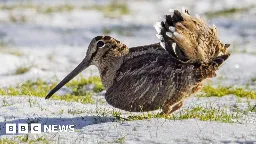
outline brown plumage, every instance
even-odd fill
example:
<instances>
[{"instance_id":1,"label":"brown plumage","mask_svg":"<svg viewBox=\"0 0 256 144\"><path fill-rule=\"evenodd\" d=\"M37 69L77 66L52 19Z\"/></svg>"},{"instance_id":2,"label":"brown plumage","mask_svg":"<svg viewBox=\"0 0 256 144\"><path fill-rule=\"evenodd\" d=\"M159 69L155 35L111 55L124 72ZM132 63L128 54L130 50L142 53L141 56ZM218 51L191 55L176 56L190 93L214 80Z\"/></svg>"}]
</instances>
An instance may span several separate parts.
<instances>
[{"instance_id":1,"label":"brown plumage","mask_svg":"<svg viewBox=\"0 0 256 144\"><path fill-rule=\"evenodd\" d=\"M190 49L184 43L187 41L195 41L190 37L186 37L187 40L178 41L174 38L166 37L166 32L171 32L161 27L168 25L166 23L160 27L162 36L162 42L154 44L143 46L134 47L130 49L119 41L109 36L98 36L93 39L90 44L87 51L86 56L82 62L67 76L46 96L46 99L51 97L54 93L78 74L90 65L96 65L99 70L102 82L106 90L105 98L108 103L113 106L128 111L137 112L146 111L150 111L162 108L164 114L168 115L181 107L184 99L200 89L201 83L204 79L213 77L215 76L215 72L220 66L229 56L229 54L219 55L217 51L215 55L207 54L211 51L206 50L204 55L205 59L201 58L197 59L197 55L191 55L191 57L184 57L191 54L185 49ZM171 40L171 43L177 42L178 44L174 51L168 44ZM198 49L195 48L194 51L198 53ZM176 18L175 14L170 18ZM178 49L182 53L177 53ZM167 18L166 20L171 20ZM184 53L184 55L179 55Z\"/></svg>"},{"instance_id":2,"label":"brown plumage","mask_svg":"<svg viewBox=\"0 0 256 144\"><path fill-rule=\"evenodd\" d=\"M201 18L197 15L194 17L190 16L188 11L184 7L181 13L177 10L171 10L172 15L166 15L164 21L155 23L155 27L158 33L157 36L161 41L163 47L167 49L171 53L175 53L176 56L184 61L193 62L208 62L215 58L219 55L226 54L228 48L231 44L222 44L218 37L218 32L216 26L209 26L206 21Z\"/></svg>"}]
</instances>

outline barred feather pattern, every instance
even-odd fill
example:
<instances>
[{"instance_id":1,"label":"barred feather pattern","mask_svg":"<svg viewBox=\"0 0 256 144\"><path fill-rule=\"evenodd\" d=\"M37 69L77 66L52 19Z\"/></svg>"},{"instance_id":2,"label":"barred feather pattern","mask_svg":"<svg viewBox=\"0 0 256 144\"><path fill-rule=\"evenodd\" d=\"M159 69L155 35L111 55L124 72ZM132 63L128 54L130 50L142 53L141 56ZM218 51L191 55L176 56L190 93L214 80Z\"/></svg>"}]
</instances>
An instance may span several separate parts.
<instances>
[{"instance_id":1,"label":"barred feather pattern","mask_svg":"<svg viewBox=\"0 0 256 144\"><path fill-rule=\"evenodd\" d=\"M204 79L212 76L222 62L220 63L214 63L214 65L204 65L206 66L185 63L175 58L171 55L157 43L152 45L130 48L129 53L122 58L122 63L118 69L116 69L113 85L108 88L105 96L108 103L115 107L125 110L130 111L138 112L143 111L149 111L158 109L163 107L166 102L171 101L181 101L193 93L193 88L195 87Z\"/></svg>"},{"instance_id":2,"label":"barred feather pattern","mask_svg":"<svg viewBox=\"0 0 256 144\"><path fill-rule=\"evenodd\" d=\"M207 23L204 19L197 15L193 17L189 14L188 10L184 8L182 12L180 12L177 10L173 10L170 15L165 15L163 21L155 23L155 27L157 32L157 36L160 40L162 44L161 45L170 53L177 56L185 61L192 62L208 62L220 55L226 54L227 48L231 45L227 44L223 44L218 38L218 33L217 29L215 25L211 26ZM177 44L173 48L173 43Z\"/></svg>"}]
</instances>

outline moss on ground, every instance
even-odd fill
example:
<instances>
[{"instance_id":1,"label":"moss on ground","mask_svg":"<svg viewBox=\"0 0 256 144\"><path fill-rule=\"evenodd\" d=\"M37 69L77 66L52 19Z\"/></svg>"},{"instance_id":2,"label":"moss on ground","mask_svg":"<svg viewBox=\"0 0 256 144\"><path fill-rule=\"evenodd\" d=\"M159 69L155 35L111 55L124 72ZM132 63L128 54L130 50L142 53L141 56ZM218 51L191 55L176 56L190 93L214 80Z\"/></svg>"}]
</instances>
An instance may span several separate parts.
<instances>
[{"instance_id":1,"label":"moss on ground","mask_svg":"<svg viewBox=\"0 0 256 144\"><path fill-rule=\"evenodd\" d=\"M26 65L17 67L16 71L15 72L16 75L23 74L29 71L32 67L33 66L24 66Z\"/></svg>"},{"instance_id":2,"label":"moss on ground","mask_svg":"<svg viewBox=\"0 0 256 144\"><path fill-rule=\"evenodd\" d=\"M230 8L217 11L213 12L206 12L205 15L209 18L211 18L223 16L229 16L234 14L248 11L248 10L253 7L236 8L235 7L231 8Z\"/></svg>"},{"instance_id":3,"label":"moss on ground","mask_svg":"<svg viewBox=\"0 0 256 144\"><path fill-rule=\"evenodd\" d=\"M28 139L28 135L23 135L25 136L16 136L11 139L5 138L1 138L0 140L0 144L14 144L25 143L32 144L39 143L48 144L50 143L47 139L43 137L39 137L35 139Z\"/></svg>"},{"instance_id":4,"label":"moss on ground","mask_svg":"<svg viewBox=\"0 0 256 144\"><path fill-rule=\"evenodd\" d=\"M129 14L130 12L129 7L128 9L127 3L118 1L117 0L113 0L108 3L100 5L96 4L90 5L83 5L81 6L69 4L51 5L37 5L30 3L14 4L10 5L8 4L4 4L0 5L0 8L1 10L10 11L10 21L13 22L26 22L26 16L22 16L18 17L14 16L11 12L18 9L22 10L26 9L35 11L36 13L51 14L51 13L70 12L74 10L74 9L81 10L95 10L99 11L103 13L105 17L112 18L117 18L123 15Z\"/></svg>"},{"instance_id":5,"label":"moss on ground","mask_svg":"<svg viewBox=\"0 0 256 144\"><path fill-rule=\"evenodd\" d=\"M256 91L248 90L247 90L243 88L238 88L222 86L215 87L211 85L207 85L203 87L201 91L203 92L203 94L199 94L198 96L207 97L215 96L219 97L227 95L235 95L239 97L244 98L256 99Z\"/></svg>"},{"instance_id":6,"label":"moss on ground","mask_svg":"<svg viewBox=\"0 0 256 144\"><path fill-rule=\"evenodd\" d=\"M199 105L194 107L181 110L177 113L167 116L166 115L162 115L159 113L151 113L149 112L137 115L138 114L135 115L133 114L127 118L125 118L121 116L123 114L120 112L113 112L112 115L113 116L117 119L120 120L130 121L137 120L141 120L155 118L162 118L170 120L177 120L194 119L198 119L204 121L217 121L227 123L232 123L241 116L237 113L229 113L223 109L219 108L207 108Z\"/></svg>"},{"instance_id":7,"label":"moss on ground","mask_svg":"<svg viewBox=\"0 0 256 144\"><path fill-rule=\"evenodd\" d=\"M80 95L78 94L83 93L84 89L84 85L85 86L89 84L95 85L94 86L92 90L96 93L100 92L104 90L104 86L102 84L100 77L96 76L90 77L88 79L81 76L77 79L73 80L65 85L69 87L73 90L74 94Z\"/></svg>"},{"instance_id":8,"label":"moss on ground","mask_svg":"<svg viewBox=\"0 0 256 144\"><path fill-rule=\"evenodd\" d=\"M95 9L100 11L103 12L104 16L110 18L117 18L123 15L126 15L130 13L130 11L126 3L122 2L118 2L117 0L112 0L109 4L103 5L96 5L89 7L85 7L85 9Z\"/></svg>"},{"instance_id":9,"label":"moss on ground","mask_svg":"<svg viewBox=\"0 0 256 144\"><path fill-rule=\"evenodd\" d=\"M49 91L55 87L57 83L57 81L52 83L48 83L40 79L35 80L37 81L33 81L29 80L20 85L14 86L16 87L11 86L7 88L0 88L0 95L17 96L23 95L28 96L42 97L43 98L47 95ZM92 93L87 91L83 92L83 95L80 95L81 93L76 92L79 91L79 88L73 88L71 94L66 94L62 96L57 94L52 95L52 99L62 100L70 102L89 103L94 103L94 101L92 97ZM71 84L68 85L71 87L75 85L71 85L76 83L78 86L79 87L82 82L93 83L95 78L91 78L87 79L83 78L84 79L71 81ZM100 86L99 86L95 88L95 91L99 91L102 90Z\"/></svg>"}]
</instances>

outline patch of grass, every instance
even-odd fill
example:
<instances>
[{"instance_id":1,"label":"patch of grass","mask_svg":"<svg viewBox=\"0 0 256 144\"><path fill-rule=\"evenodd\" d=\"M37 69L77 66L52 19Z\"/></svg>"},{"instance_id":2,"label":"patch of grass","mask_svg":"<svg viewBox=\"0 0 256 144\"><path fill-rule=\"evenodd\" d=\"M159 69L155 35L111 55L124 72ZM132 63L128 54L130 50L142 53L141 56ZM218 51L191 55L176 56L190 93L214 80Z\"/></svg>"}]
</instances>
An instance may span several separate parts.
<instances>
[{"instance_id":1,"label":"patch of grass","mask_svg":"<svg viewBox=\"0 0 256 144\"><path fill-rule=\"evenodd\" d=\"M256 99L256 92L251 90L251 91L243 89L244 88L238 88L228 87L222 86L214 87L210 85L206 85L208 86L204 86L202 89L203 94L197 95L203 97L208 97L215 96L219 97L232 94L242 98L245 98Z\"/></svg>"},{"instance_id":2,"label":"patch of grass","mask_svg":"<svg viewBox=\"0 0 256 144\"><path fill-rule=\"evenodd\" d=\"M112 18L119 17L123 15L129 14L130 12L128 8L126 3L121 3L116 1L112 1L110 4L105 6L101 8L104 13L104 16L107 17Z\"/></svg>"},{"instance_id":3,"label":"patch of grass","mask_svg":"<svg viewBox=\"0 0 256 144\"><path fill-rule=\"evenodd\" d=\"M7 51L9 52L5 52L12 55L18 56L21 57L19 56L24 56L24 53L23 53L19 51Z\"/></svg>"},{"instance_id":4,"label":"patch of grass","mask_svg":"<svg viewBox=\"0 0 256 144\"><path fill-rule=\"evenodd\" d=\"M65 5L50 6L49 6L44 9L36 8L39 9L39 12L43 13L47 13L46 14L48 13L61 12L69 12L73 10L74 8L74 6L69 4L63 4Z\"/></svg>"},{"instance_id":5,"label":"patch of grass","mask_svg":"<svg viewBox=\"0 0 256 144\"><path fill-rule=\"evenodd\" d=\"M111 18L118 18L122 16L122 15L126 15L130 13L130 9L128 8L127 3L118 1L117 0L113 0L109 3L104 5L94 5L89 7L87 6L82 7L82 9L95 9L99 11L103 12L104 16L104 17Z\"/></svg>"},{"instance_id":6,"label":"patch of grass","mask_svg":"<svg viewBox=\"0 0 256 144\"><path fill-rule=\"evenodd\" d=\"M87 112L84 110L72 109L68 109L68 113L73 115L77 114L81 114Z\"/></svg>"},{"instance_id":7,"label":"patch of grass","mask_svg":"<svg viewBox=\"0 0 256 144\"><path fill-rule=\"evenodd\" d=\"M252 82L256 82L256 77L252 77L254 78L251 78Z\"/></svg>"},{"instance_id":8,"label":"patch of grass","mask_svg":"<svg viewBox=\"0 0 256 144\"><path fill-rule=\"evenodd\" d=\"M125 136L118 138L112 142L122 144L125 142Z\"/></svg>"},{"instance_id":9,"label":"patch of grass","mask_svg":"<svg viewBox=\"0 0 256 144\"><path fill-rule=\"evenodd\" d=\"M23 74L29 71L32 67L33 66L29 65L31 66L24 65L17 67L17 68L15 72L16 76L17 75Z\"/></svg>"},{"instance_id":10,"label":"patch of grass","mask_svg":"<svg viewBox=\"0 0 256 144\"><path fill-rule=\"evenodd\" d=\"M213 12L206 12L205 15L209 18L211 18L223 16L229 16L233 14L244 12L248 11L250 8L253 8L251 7L247 7L243 8L230 8L226 9Z\"/></svg>"},{"instance_id":11,"label":"patch of grass","mask_svg":"<svg viewBox=\"0 0 256 144\"><path fill-rule=\"evenodd\" d=\"M36 100L34 100L30 97L29 96L28 103L29 101L29 106L32 107L34 107L32 106L36 104Z\"/></svg>"},{"instance_id":12,"label":"patch of grass","mask_svg":"<svg viewBox=\"0 0 256 144\"><path fill-rule=\"evenodd\" d=\"M54 114L60 115L64 114L64 109L61 109L57 112L52 114Z\"/></svg>"},{"instance_id":13,"label":"patch of grass","mask_svg":"<svg viewBox=\"0 0 256 144\"><path fill-rule=\"evenodd\" d=\"M9 105L6 99L3 99L3 104L2 105L3 107L8 106L9 106Z\"/></svg>"},{"instance_id":14,"label":"patch of grass","mask_svg":"<svg viewBox=\"0 0 256 144\"><path fill-rule=\"evenodd\" d=\"M26 143L31 144L38 143L49 144L50 142L44 137L39 137L35 139L28 139L28 135L24 135L26 136L17 136L12 139L13 140L6 138L1 138L0 140L0 144L13 144Z\"/></svg>"},{"instance_id":15,"label":"patch of grass","mask_svg":"<svg viewBox=\"0 0 256 144\"><path fill-rule=\"evenodd\" d=\"M129 7L128 9L127 3L118 1L116 0L112 0L111 2L103 5L93 5L89 6L85 5L81 6L77 6L70 4L50 5L38 5L26 3L22 4L14 4L10 5L4 4L0 5L0 9L3 10L10 11L10 12L18 9L22 10L26 9L36 11L34 12L48 14L59 12L70 12L74 10L75 9L86 10L95 9L99 11L103 12L105 17L114 18L119 17L122 15L129 14L130 12ZM21 21L21 18L15 16L11 14L10 15L10 20L13 22Z\"/></svg>"},{"instance_id":16,"label":"patch of grass","mask_svg":"<svg viewBox=\"0 0 256 144\"><path fill-rule=\"evenodd\" d=\"M246 113L251 112L255 112L256 114L256 104L254 105L253 106L249 100L247 101L248 105L248 109L244 111L246 111Z\"/></svg>"},{"instance_id":17,"label":"patch of grass","mask_svg":"<svg viewBox=\"0 0 256 144\"><path fill-rule=\"evenodd\" d=\"M112 28L104 27L103 30L103 34L106 35L110 35L111 33L115 33L119 35L126 36L133 36L132 30L133 31L139 30L138 29L138 27L134 26L128 26L126 27L110 27Z\"/></svg>"},{"instance_id":18,"label":"patch of grass","mask_svg":"<svg viewBox=\"0 0 256 144\"><path fill-rule=\"evenodd\" d=\"M113 109L112 111L108 109L96 109L96 112L97 116L101 117L110 116L114 117L113 121L129 121L142 120L155 118L157 119L176 120L197 119L203 121L216 121L226 123L234 123L238 122L239 124L240 118L241 118L251 112L256 112L256 108L254 109L253 110L254 105L250 104L249 100L247 108L243 108L241 109L236 103L233 108L229 109L231 107L229 106L212 106L211 104L206 106L201 105L197 105L183 109L180 110L170 115L163 115L159 113L154 112L132 113L133 112L127 113L123 113L122 111ZM92 114L94 113L93 111Z\"/></svg>"},{"instance_id":19,"label":"patch of grass","mask_svg":"<svg viewBox=\"0 0 256 144\"><path fill-rule=\"evenodd\" d=\"M87 79L81 76L77 79L73 80L70 82L66 84L66 86L71 88L75 95L78 95L84 92L85 91L84 86L89 85L87 84L92 84L94 85L93 92L97 92L96 93L100 92L104 90L104 86L102 84L100 77L96 76L90 77Z\"/></svg>"},{"instance_id":20,"label":"patch of grass","mask_svg":"<svg viewBox=\"0 0 256 144\"><path fill-rule=\"evenodd\" d=\"M23 9L21 10L27 9L34 10L39 13L44 13L49 14L47 13L62 12L69 12L73 10L74 8L74 6L70 4L54 5L37 5L25 3L24 4L20 4L4 5L5 4L1 5L0 4L0 8L1 10L12 11L16 9Z\"/></svg>"},{"instance_id":21,"label":"patch of grass","mask_svg":"<svg viewBox=\"0 0 256 144\"><path fill-rule=\"evenodd\" d=\"M28 142L28 134L27 134L23 136L21 136L15 137L21 142Z\"/></svg>"},{"instance_id":22,"label":"patch of grass","mask_svg":"<svg viewBox=\"0 0 256 144\"><path fill-rule=\"evenodd\" d=\"M19 85L15 87L1 88L0 91L0 95L17 96L23 95L28 96L33 96L40 97L44 98L48 93L48 92L56 86L57 82L54 82L51 84L41 80L42 79L36 79L38 80L34 81L29 80L20 85ZM91 93L85 93L85 95L66 94L67 95L62 96L55 94L52 97L52 99L68 101L69 102L89 103L95 103L92 97Z\"/></svg>"},{"instance_id":23,"label":"patch of grass","mask_svg":"<svg viewBox=\"0 0 256 144\"><path fill-rule=\"evenodd\" d=\"M18 142L5 138L1 138L0 140L0 144L18 144Z\"/></svg>"},{"instance_id":24,"label":"patch of grass","mask_svg":"<svg viewBox=\"0 0 256 144\"><path fill-rule=\"evenodd\" d=\"M252 106L250 111L252 112L256 112L256 105Z\"/></svg>"},{"instance_id":25,"label":"patch of grass","mask_svg":"<svg viewBox=\"0 0 256 144\"><path fill-rule=\"evenodd\" d=\"M218 121L226 123L231 123L235 122L233 120L240 118L239 117L238 113L229 113L224 110L220 108L207 108L200 106L196 106L191 109L187 109L180 111L178 115L173 115L172 119L176 120L189 119L198 119L204 121Z\"/></svg>"},{"instance_id":26,"label":"patch of grass","mask_svg":"<svg viewBox=\"0 0 256 144\"><path fill-rule=\"evenodd\" d=\"M34 5L30 4L10 4L12 5L8 4L1 4L0 7L1 10L12 11L10 10L21 9L31 9L35 7Z\"/></svg>"},{"instance_id":27,"label":"patch of grass","mask_svg":"<svg viewBox=\"0 0 256 144\"><path fill-rule=\"evenodd\" d=\"M233 123L234 121L235 120L239 118L241 116L237 113L232 113L232 114L227 112L223 109L219 108L212 108L214 107L207 108L199 105L194 107L185 109L173 114L168 116L164 115L162 115L159 113L144 113L140 115L132 115L127 118L125 118L121 117L121 113L113 113L113 115L116 119L121 120L130 121L137 120L141 120L155 118L162 118L170 120L177 120L194 119L198 119L202 121L217 121L227 123Z\"/></svg>"},{"instance_id":28,"label":"patch of grass","mask_svg":"<svg viewBox=\"0 0 256 144\"><path fill-rule=\"evenodd\" d=\"M111 2L103 4L85 5L62 4L54 5L47 5L45 4L41 5L29 3L5 4L2 3L0 6L0 10L3 10L9 12L8 16L9 15L7 20L3 19L5 21L15 23L25 23L31 20L31 18L33 19L34 14L43 14L47 15L55 13L68 13L73 11L74 9L79 10L96 10L103 13L104 17L109 18L119 18L122 16L130 13L130 11L128 7L126 2L124 1L121 2L116 0L112 0ZM31 11L30 15L29 13L24 13L24 11Z\"/></svg>"},{"instance_id":29,"label":"patch of grass","mask_svg":"<svg viewBox=\"0 0 256 144\"><path fill-rule=\"evenodd\" d=\"M252 107L251 109L249 105L247 106L249 107L244 110L241 109L237 107L232 112L228 109L221 107L209 105L210 106L195 105L195 106L182 109L175 113L170 115L163 115L159 113L153 112L144 112L139 114L137 113L122 113L122 111L118 110L111 110L113 111L102 109L97 109L96 112L99 116L112 116L118 121L129 121L142 120L155 118L159 119L174 120L199 119L197 120L206 121L216 121L226 123L231 123L238 122L239 118L241 118L247 111L251 111ZM127 118L127 114L129 115Z\"/></svg>"}]
</instances>

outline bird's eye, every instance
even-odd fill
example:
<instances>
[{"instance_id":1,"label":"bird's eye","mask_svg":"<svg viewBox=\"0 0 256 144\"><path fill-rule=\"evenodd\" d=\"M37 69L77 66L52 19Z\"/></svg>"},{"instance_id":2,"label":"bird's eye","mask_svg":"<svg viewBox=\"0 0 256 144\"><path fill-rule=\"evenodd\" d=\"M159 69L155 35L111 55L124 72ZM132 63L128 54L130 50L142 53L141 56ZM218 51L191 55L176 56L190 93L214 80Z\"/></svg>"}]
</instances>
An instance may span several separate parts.
<instances>
[{"instance_id":1,"label":"bird's eye","mask_svg":"<svg viewBox=\"0 0 256 144\"><path fill-rule=\"evenodd\" d=\"M97 43L97 47L100 48L104 47L105 45L106 44L102 41L98 41Z\"/></svg>"}]
</instances>

